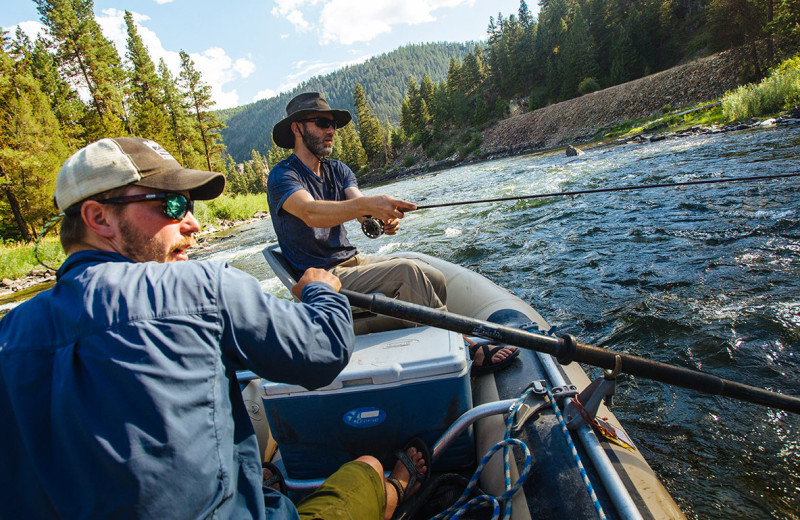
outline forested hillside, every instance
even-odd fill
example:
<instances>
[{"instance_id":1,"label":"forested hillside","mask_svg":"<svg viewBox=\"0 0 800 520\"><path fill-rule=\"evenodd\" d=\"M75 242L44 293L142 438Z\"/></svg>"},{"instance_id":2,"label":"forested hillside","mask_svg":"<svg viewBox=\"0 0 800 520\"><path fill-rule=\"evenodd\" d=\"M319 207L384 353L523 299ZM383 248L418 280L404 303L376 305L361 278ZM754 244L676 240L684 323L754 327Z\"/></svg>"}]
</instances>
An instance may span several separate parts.
<instances>
[{"instance_id":1,"label":"forested hillside","mask_svg":"<svg viewBox=\"0 0 800 520\"><path fill-rule=\"evenodd\" d=\"M56 211L51 202L58 166L75 150L99 138L126 135L148 136L161 144L185 167L226 172L228 194L263 193L269 169L288 152L271 145L271 127L284 116L285 104L299 91L321 91L333 106L350 109L357 121L336 132L332 157L343 161L362 177L414 165L418 160L457 161L480 156L483 148L502 145L487 139L487 129L508 117L511 107L531 111L652 74L729 48L740 48L748 55L734 76L736 84L762 79L780 59L795 54L800 46L800 0L539 0L536 16L522 0L516 13L499 13L487 20L487 39L479 43L435 43L411 45L309 81L278 97L222 112L213 112L210 88L187 53L183 52L177 78L162 60L154 63L130 12L125 13L127 36L124 57L103 34L95 16L93 0L34 0L46 31L32 42L20 28L15 34L0 33L0 241L34 241ZM659 84L642 93L659 106ZM566 115L559 107L548 111L557 125ZM683 98L663 100L662 108L688 101ZM613 107L600 104L595 109L609 111Z\"/></svg>"},{"instance_id":2,"label":"forested hillside","mask_svg":"<svg viewBox=\"0 0 800 520\"><path fill-rule=\"evenodd\" d=\"M462 59L476 44L439 42L401 47L391 52L374 57L363 63L346 67L330 74L310 79L289 92L244 106L215 112L228 125L221 135L231 157L238 162L250 159L252 149L265 154L270 147L271 130L274 124L285 116L285 108L288 101L300 92L320 91L332 107L347 109L355 115L353 95L357 82L362 85L367 94L367 98L377 117L383 122L399 123L401 102L406 94L409 75L420 80L426 72L432 80L439 81L446 78L451 58Z\"/></svg>"}]
</instances>

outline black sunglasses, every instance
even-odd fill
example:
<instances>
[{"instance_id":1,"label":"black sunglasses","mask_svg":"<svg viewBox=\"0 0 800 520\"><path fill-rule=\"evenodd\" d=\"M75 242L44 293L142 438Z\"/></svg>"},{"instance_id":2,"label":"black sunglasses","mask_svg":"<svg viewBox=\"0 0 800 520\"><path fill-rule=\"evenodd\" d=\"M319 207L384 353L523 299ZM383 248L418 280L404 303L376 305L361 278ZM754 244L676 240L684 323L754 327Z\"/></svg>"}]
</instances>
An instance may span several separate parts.
<instances>
[{"instance_id":1,"label":"black sunglasses","mask_svg":"<svg viewBox=\"0 0 800 520\"><path fill-rule=\"evenodd\" d=\"M316 118L301 119L296 122L314 122L317 127L323 129L327 129L332 127L334 130L338 129L338 125L335 120L322 117L314 117Z\"/></svg>"},{"instance_id":2,"label":"black sunglasses","mask_svg":"<svg viewBox=\"0 0 800 520\"><path fill-rule=\"evenodd\" d=\"M168 218L179 221L183 219L187 213L194 210L194 201L180 193L170 192L161 193L141 194L106 199L97 201L103 204L124 204L147 201L162 200L162 211Z\"/></svg>"}]
</instances>

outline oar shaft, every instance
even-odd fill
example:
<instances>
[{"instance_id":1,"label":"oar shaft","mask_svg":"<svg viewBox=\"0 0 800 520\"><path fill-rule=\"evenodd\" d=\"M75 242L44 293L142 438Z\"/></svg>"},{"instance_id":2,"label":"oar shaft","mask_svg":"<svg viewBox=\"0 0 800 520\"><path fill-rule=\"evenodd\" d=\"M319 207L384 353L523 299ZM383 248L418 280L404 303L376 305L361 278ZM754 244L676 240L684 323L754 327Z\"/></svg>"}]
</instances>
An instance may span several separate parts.
<instances>
[{"instance_id":1,"label":"oar shaft","mask_svg":"<svg viewBox=\"0 0 800 520\"><path fill-rule=\"evenodd\" d=\"M620 371L636 376L714 395L718 395L772 407L800 414L800 398L774 392L724 379L711 374L655 361L579 343L576 352L575 361L607 369L614 369L615 359L620 357Z\"/></svg>"},{"instance_id":2,"label":"oar shaft","mask_svg":"<svg viewBox=\"0 0 800 520\"><path fill-rule=\"evenodd\" d=\"M341 293L347 297L352 305L383 315L424 325L428 325L552 355L562 364L568 364L573 361L607 369L614 369L617 357L621 363L621 371L636 376L690 389L709 394L724 396L800 414L800 398L794 397L723 379L707 373L654 361L622 353L618 353L567 339L535 334L526 331L405 302L374 294L367 295L343 289Z\"/></svg>"}]
</instances>

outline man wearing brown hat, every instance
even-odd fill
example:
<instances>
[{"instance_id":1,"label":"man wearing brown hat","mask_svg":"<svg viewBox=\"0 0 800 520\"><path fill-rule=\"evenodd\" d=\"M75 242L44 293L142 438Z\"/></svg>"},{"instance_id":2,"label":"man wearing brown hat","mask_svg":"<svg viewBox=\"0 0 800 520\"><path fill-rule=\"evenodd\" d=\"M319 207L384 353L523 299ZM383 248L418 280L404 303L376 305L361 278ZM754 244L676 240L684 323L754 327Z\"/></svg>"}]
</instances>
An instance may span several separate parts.
<instances>
[{"instance_id":1,"label":"man wearing brown hat","mask_svg":"<svg viewBox=\"0 0 800 520\"><path fill-rule=\"evenodd\" d=\"M443 274L428 264L408 259L360 255L348 239L343 223L370 215L383 221L385 234L394 235L405 212L416 209L416 204L387 195L366 196L360 193L353 171L342 162L326 158L332 152L334 132L352 121L349 111L332 109L319 93L311 92L298 95L287 104L287 116L273 127L273 139L278 146L295 150L290 157L274 166L268 177L269 208L282 253L298 273L310 267L326 269L340 278L343 288L361 292L378 292L407 301L436 308L445 308L446 282Z\"/></svg>"},{"instance_id":2,"label":"man wearing brown hat","mask_svg":"<svg viewBox=\"0 0 800 520\"><path fill-rule=\"evenodd\" d=\"M332 151L334 132L351 121L351 114L344 110L333 110L318 92L299 94L287 104L286 117L273 127L273 139L278 146L295 149L290 157L274 166L268 177L268 200L272 222L283 254L298 273L309 267L323 268L340 278L343 288L364 293L382 293L389 297L440 309L446 309L446 279L439 270L424 262L411 259L361 255L349 241L343 223L369 215L383 220L385 234L394 235L404 212L416 209L416 204L386 195L366 196L360 193L353 171L340 161L325 159ZM497 370L508 365L519 353L517 348L496 346L484 342L478 343L466 338L474 361L473 374Z\"/></svg>"},{"instance_id":3,"label":"man wearing brown hat","mask_svg":"<svg viewBox=\"0 0 800 520\"><path fill-rule=\"evenodd\" d=\"M354 340L349 304L339 293L339 280L324 270L308 269L292 291L302 302L296 304L264 294L256 279L223 263L185 261L199 225L192 213L194 199L212 199L222 192L225 180L221 174L182 168L160 145L145 139L124 137L95 141L69 158L58 175L55 201L65 215L60 239L69 257L59 269L55 286L13 309L0 322L0 446L0 473L9 477L0 489L0 518L298 518L298 510L284 495L263 486L259 449L235 373L246 369L271 380L314 388L329 384L347 364ZM400 484L387 485L378 459L363 457L342 467L327 483L326 503L311 497L298 508L324 518L326 506L354 512L354 518L380 519L393 509L411 474L400 462L392 474ZM406 453L416 469L426 469L420 453L410 448Z\"/></svg>"}]
</instances>

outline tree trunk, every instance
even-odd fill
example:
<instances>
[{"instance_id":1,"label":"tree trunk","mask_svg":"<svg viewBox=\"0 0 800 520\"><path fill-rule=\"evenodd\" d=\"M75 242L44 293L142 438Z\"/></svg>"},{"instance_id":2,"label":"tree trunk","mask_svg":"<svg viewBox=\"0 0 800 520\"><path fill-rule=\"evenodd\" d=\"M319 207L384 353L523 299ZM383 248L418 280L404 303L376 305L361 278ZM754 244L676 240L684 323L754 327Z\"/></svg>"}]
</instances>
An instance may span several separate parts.
<instances>
[{"instance_id":1,"label":"tree trunk","mask_svg":"<svg viewBox=\"0 0 800 520\"><path fill-rule=\"evenodd\" d=\"M756 43L755 39L751 39L750 43L751 51L751 55L752 61L754 68L754 72L757 80L763 79L763 75L758 56L757 50Z\"/></svg>"},{"instance_id":2,"label":"tree trunk","mask_svg":"<svg viewBox=\"0 0 800 520\"><path fill-rule=\"evenodd\" d=\"M774 48L772 23L774 18L774 9L773 0L767 0L767 7L767 53L766 60L767 66L772 66L774 59Z\"/></svg>"},{"instance_id":3,"label":"tree trunk","mask_svg":"<svg viewBox=\"0 0 800 520\"><path fill-rule=\"evenodd\" d=\"M12 190L7 187L4 190L14 217L14 218L21 233L22 239L27 242L32 242L33 237L25 220L22 214L20 206L18 201Z\"/></svg>"},{"instance_id":4,"label":"tree trunk","mask_svg":"<svg viewBox=\"0 0 800 520\"><path fill-rule=\"evenodd\" d=\"M9 205L22 237L27 243L33 240L27 223L22 214L20 205L10 186L11 185L6 185L2 187L8 199ZM7 175L3 169L2 164L0 164L0 179L7 179Z\"/></svg>"}]
</instances>

